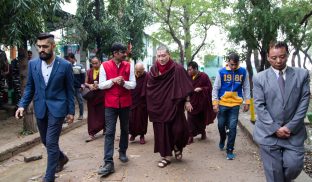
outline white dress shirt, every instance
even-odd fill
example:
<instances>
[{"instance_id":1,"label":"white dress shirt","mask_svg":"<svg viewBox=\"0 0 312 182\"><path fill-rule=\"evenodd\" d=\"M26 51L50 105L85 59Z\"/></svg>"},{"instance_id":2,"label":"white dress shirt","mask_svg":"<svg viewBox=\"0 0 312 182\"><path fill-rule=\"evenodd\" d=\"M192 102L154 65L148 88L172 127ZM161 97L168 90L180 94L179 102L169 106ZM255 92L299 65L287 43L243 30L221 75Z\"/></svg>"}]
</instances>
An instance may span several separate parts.
<instances>
[{"instance_id":1,"label":"white dress shirt","mask_svg":"<svg viewBox=\"0 0 312 182\"><path fill-rule=\"evenodd\" d=\"M114 83L113 83L112 79L108 80L107 79L105 70L103 66L103 65L100 66L99 79L99 89L108 89L112 87ZM129 81L125 81L123 87L129 90L132 89L134 89L136 85L136 82L134 72L134 64L132 63L130 63L130 72ZM117 64L116 64L119 69L120 64L121 63Z\"/></svg>"},{"instance_id":2,"label":"white dress shirt","mask_svg":"<svg viewBox=\"0 0 312 182\"><path fill-rule=\"evenodd\" d=\"M46 63L46 61L42 60L41 59L42 63L41 67L42 71L42 74L46 85L47 85L52 71L55 60L55 57L52 62L49 64Z\"/></svg>"},{"instance_id":3,"label":"white dress shirt","mask_svg":"<svg viewBox=\"0 0 312 182\"><path fill-rule=\"evenodd\" d=\"M279 71L281 71L274 68L271 66L272 70L273 70L277 77L278 79L279 75ZM286 73L287 66L282 70L281 70L283 73L283 79L286 80L286 76L285 71Z\"/></svg>"}]
</instances>

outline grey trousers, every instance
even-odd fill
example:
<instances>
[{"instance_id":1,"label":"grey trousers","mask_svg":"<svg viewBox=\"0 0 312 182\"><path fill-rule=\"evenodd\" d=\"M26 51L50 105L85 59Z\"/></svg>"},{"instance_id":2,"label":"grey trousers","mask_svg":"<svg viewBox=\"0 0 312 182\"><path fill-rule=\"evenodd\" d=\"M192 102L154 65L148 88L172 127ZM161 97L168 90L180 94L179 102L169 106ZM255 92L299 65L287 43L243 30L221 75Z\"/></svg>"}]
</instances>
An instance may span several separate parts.
<instances>
[{"instance_id":1,"label":"grey trousers","mask_svg":"<svg viewBox=\"0 0 312 182\"><path fill-rule=\"evenodd\" d=\"M287 143L282 145L278 142L277 144L272 146L260 145L260 152L263 163L266 178L267 182L289 182L295 179L299 175L303 168L304 162L304 147L297 147L290 145L287 140L281 143Z\"/></svg>"}]
</instances>

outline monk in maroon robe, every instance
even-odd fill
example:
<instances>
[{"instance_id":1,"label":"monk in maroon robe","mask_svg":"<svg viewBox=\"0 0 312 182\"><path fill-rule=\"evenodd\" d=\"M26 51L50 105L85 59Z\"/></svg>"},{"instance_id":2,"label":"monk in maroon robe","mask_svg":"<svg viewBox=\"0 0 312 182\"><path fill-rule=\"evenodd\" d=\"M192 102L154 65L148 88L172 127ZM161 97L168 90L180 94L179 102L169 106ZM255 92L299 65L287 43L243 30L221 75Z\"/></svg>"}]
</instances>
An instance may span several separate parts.
<instances>
[{"instance_id":1,"label":"monk in maroon robe","mask_svg":"<svg viewBox=\"0 0 312 182\"><path fill-rule=\"evenodd\" d=\"M145 144L145 140L144 136L147 132L148 118L147 108L146 101L145 92L146 88L147 80L148 77L146 71L145 73L144 65L141 63L136 63L135 68L136 86L135 89L131 90L132 100L132 104L130 108L129 125L130 141L134 141L136 136L140 135L140 144Z\"/></svg>"},{"instance_id":2,"label":"monk in maroon robe","mask_svg":"<svg viewBox=\"0 0 312 182\"><path fill-rule=\"evenodd\" d=\"M93 97L87 100L88 115L87 119L88 129L89 138L85 140L87 141L85 142L89 142L95 139L95 135L100 131L104 129L105 118L104 109L104 103L103 103L105 91L103 90L98 89L99 75L99 68L101 64L100 60L96 57L93 57L91 61L92 67L90 70L88 70L85 82L85 86L89 88L93 93L92 92Z\"/></svg>"},{"instance_id":3,"label":"monk in maroon robe","mask_svg":"<svg viewBox=\"0 0 312 182\"><path fill-rule=\"evenodd\" d=\"M155 143L154 148L155 153L159 152L162 158L157 167L163 168L170 164L170 159L172 155L172 151L174 151L175 157L178 161L182 159L182 151L188 142L189 132L188 126L184 112L184 108L189 111L191 111L192 107L190 103L189 93L193 91L191 80L187 74L186 70L180 65L171 60L169 52L167 48L162 46L157 49L156 58L156 63L151 68L147 85L146 92L148 114L151 122L153 122L154 136Z\"/></svg>"},{"instance_id":4,"label":"monk in maroon robe","mask_svg":"<svg viewBox=\"0 0 312 182\"><path fill-rule=\"evenodd\" d=\"M205 131L206 125L212 124L216 116L215 112L213 112L212 99L212 85L208 75L202 72L198 71L198 64L195 62L190 62L188 65L188 74L192 79L194 90L190 97L191 104L193 108L193 110L187 113L187 118L189 126L190 132L190 136L188 144L193 143L193 138L199 134L201 134L201 139L206 139L206 133Z\"/></svg>"}]
</instances>

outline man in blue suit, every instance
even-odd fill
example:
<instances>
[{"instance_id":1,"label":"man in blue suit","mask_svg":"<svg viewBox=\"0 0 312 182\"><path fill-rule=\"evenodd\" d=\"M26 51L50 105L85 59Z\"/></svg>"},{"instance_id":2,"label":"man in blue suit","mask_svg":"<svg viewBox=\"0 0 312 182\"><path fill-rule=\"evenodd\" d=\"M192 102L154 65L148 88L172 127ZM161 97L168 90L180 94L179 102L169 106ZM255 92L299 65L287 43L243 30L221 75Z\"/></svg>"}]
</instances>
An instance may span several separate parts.
<instances>
[{"instance_id":1,"label":"man in blue suit","mask_svg":"<svg viewBox=\"0 0 312 182\"><path fill-rule=\"evenodd\" d=\"M67 156L61 151L60 151L58 142L62 127L62 124L66 115L67 115L69 124L73 122L75 109L74 104L73 70L71 64L63 59L55 56L54 52L55 46L54 35L46 33L42 33L37 38L37 48L39 53L39 57L30 61L28 65L28 78L23 97L21 99L18 105L19 107L15 115L17 119L23 117L23 113L32 100L34 100L34 105L35 115L37 119L37 123L42 142L46 147L48 156L47 163L46 174L42 181L55 181L55 172L60 172L68 161Z\"/></svg>"}]
</instances>

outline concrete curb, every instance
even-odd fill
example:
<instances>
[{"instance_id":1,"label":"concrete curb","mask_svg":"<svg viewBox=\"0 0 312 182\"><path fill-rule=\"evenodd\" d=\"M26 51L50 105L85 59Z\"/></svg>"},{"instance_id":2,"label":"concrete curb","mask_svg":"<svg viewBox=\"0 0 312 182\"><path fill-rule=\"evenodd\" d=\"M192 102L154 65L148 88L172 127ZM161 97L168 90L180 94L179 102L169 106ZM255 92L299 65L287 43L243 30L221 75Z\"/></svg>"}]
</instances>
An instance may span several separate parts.
<instances>
[{"instance_id":1,"label":"concrete curb","mask_svg":"<svg viewBox=\"0 0 312 182\"><path fill-rule=\"evenodd\" d=\"M251 123L250 118L248 118L249 114L247 117L245 113L240 113L239 115L239 119L238 124L242 130L242 131L246 133L249 138L250 136L250 138L257 147L259 145L253 141L253 135L254 124ZM311 179L308 174L306 174L302 169L302 171L299 176L295 179L295 182L304 182L311 181L312 177Z\"/></svg>"},{"instance_id":2,"label":"concrete curb","mask_svg":"<svg viewBox=\"0 0 312 182\"><path fill-rule=\"evenodd\" d=\"M0 147L0 162L1 162L10 158L14 156L31 148L41 142L39 133L35 133L35 134L30 135L23 138L21 140L12 142L4 145ZM61 135L66 133L87 123L86 119L82 120L77 120L73 123L70 125L63 125Z\"/></svg>"}]
</instances>

